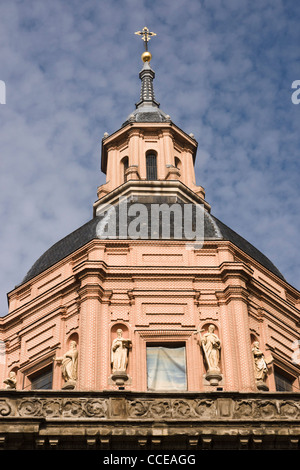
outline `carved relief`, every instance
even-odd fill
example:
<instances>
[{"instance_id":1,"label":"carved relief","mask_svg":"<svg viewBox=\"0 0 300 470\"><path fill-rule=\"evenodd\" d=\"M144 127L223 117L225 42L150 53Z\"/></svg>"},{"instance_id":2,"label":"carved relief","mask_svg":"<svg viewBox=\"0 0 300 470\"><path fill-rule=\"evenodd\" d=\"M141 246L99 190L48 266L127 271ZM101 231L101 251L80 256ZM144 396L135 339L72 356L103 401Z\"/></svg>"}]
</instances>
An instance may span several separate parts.
<instances>
[{"instance_id":1,"label":"carved relief","mask_svg":"<svg viewBox=\"0 0 300 470\"><path fill-rule=\"evenodd\" d=\"M56 399L51 399L43 401L42 414L46 416L47 417L59 417L61 414L61 404L60 400Z\"/></svg>"},{"instance_id":2,"label":"carved relief","mask_svg":"<svg viewBox=\"0 0 300 470\"><path fill-rule=\"evenodd\" d=\"M43 418L85 419L89 418L106 419L114 418L127 420L127 418L160 420L164 419L176 422L180 420L207 420L219 422L223 420L233 419L238 420L248 419L267 422L277 420L300 420L300 401L274 398L270 399L248 399L236 400L230 397L226 398L222 395L222 399L178 398L156 399L146 398L126 399L120 410L120 415L115 411L119 408L111 408L109 399L105 398L59 397L47 397L43 398L29 397L0 399L0 415L3 419L7 416L21 417L30 419L34 417ZM224 409L224 399L227 403Z\"/></svg>"},{"instance_id":3,"label":"carved relief","mask_svg":"<svg viewBox=\"0 0 300 470\"><path fill-rule=\"evenodd\" d=\"M194 408L197 415L203 418L211 418L215 416L216 416L216 406L214 401L212 400L195 400L195 403Z\"/></svg>"},{"instance_id":4,"label":"carved relief","mask_svg":"<svg viewBox=\"0 0 300 470\"><path fill-rule=\"evenodd\" d=\"M171 399L169 400L136 400L129 402L128 410L129 416L133 417L154 418L158 418L187 419L199 417L206 418L212 417L216 415L216 408L214 402L211 400L185 400Z\"/></svg>"},{"instance_id":5,"label":"carved relief","mask_svg":"<svg viewBox=\"0 0 300 470\"><path fill-rule=\"evenodd\" d=\"M300 410L299 405L298 406L295 402L289 401L285 402L283 402L280 407L280 415L283 417L290 418L292 419L298 417L299 415Z\"/></svg>"},{"instance_id":6,"label":"carved relief","mask_svg":"<svg viewBox=\"0 0 300 470\"><path fill-rule=\"evenodd\" d=\"M61 413L64 417L72 417L70 418L76 417L80 417L82 413L82 402L76 399L71 399L67 400L64 400L62 404Z\"/></svg>"},{"instance_id":7,"label":"carved relief","mask_svg":"<svg viewBox=\"0 0 300 470\"><path fill-rule=\"evenodd\" d=\"M42 403L40 400L33 398L32 399L28 398L29 399L25 399L21 400L18 406L18 411L20 416L25 417L39 416L43 416L42 409Z\"/></svg>"},{"instance_id":8,"label":"carved relief","mask_svg":"<svg viewBox=\"0 0 300 470\"><path fill-rule=\"evenodd\" d=\"M136 401L129 402L128 409L128 413L130 417L142 417L146 415L148 411L148 405L146 402L139 400L134 400Z\"/></svg>"},{"instance_id":9,"label":"carved relief","mask_svg":"<svg viewBox=\"0 0 300 470\"><path fill-rule=\"evenodd\" d=\"M250 401L239 401L236 403L235 414L234 412L234 417L238 418L247 417L245 418L251 417L253 413L253 409L252 402Z\"/></svg>"},{"instance_id":10,"label":"carved relief","mask_svg":"<svg viewBox=\"0 0 300 470\"><path fill-rule=\"evenodd\" d=\"M12 411L12 408L9 403L5 400L0 399L0 415L4 417L10 415Z\"/></svg>"},{"instance_id":11,"label":"carved relief","mask_svg":"<svg viewBox=\"0 0 300 470\"><path fill-rule=\"evenodd\" d=\"M193 414L192 409L192 403L187 401L181 400L175 400L173 403L173 413L172 413L174 417L183 418L188 418Z\"/></svg>"},{"instance_id":12,"label":"carved relief","mask_svg":"<svg viewBox=\"0 0 300 470\"><path fill-rule=\"evenodd\" d=\"M83 408L87 416L92 417L103 418L107 417L107 404L105 400L94 399L90 399L84 403Z\"/></svg>"},{"instance_id":13,"label":"carved relief","mask_svg":"<svg viewBox=\"0 0 300 470\"><path fill-rule=\"evenodd\" d=\"M279 411L277 407L277 403L273 401L267 400L265 401L264 400L256 402L256 408L254 412L254 416L257 416L261 418L265 418L269 419L273 418L278 417L279 413Z\"/></svg>"},{"instance_id":14,"label":"carved relief","mask_svg":"<svg viewBox=\"0 0 300 470\"><path fill-rule=\"evenodd\" d=\"M162 418L169 417L171 416L172 408L169 401L167 400L155 400L150 402L149 401L148 415L149 417L158 418Z\"/></svg>"}]
</instances>

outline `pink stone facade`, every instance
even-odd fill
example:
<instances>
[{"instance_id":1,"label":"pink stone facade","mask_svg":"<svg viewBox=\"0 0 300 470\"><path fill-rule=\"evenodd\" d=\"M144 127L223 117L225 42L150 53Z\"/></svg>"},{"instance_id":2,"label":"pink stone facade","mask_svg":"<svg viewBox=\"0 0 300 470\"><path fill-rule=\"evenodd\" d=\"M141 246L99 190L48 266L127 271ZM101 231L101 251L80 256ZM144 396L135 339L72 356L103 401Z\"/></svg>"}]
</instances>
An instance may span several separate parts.
<instances>
[{"instance_id":1,"label":"pink stone facade","mask_svg":"<svg viewBox=\"0 0 300 470\"><path fill-rule=\"evenodd\" d=\"M95 238L9 293L9 313L0 320L0 340L6 345L0 366L0 383L4 381L12 370L17 373L17 390L30 390L33 378L44 370L53 370L52 390L61 390L63 383L61 367L54 359L68 351L71 341L76 341L78 349L78 377L75 390L117 390L118 386L111 377L111 345L120 327L132 346L128 353L127 379L124 385L125 390L142 392L147 390L146 347L152 344L166 345L175 344L185 345L187 392L208 392L217 390L247 392L257 391L252 350L254 341L258 341L268 366L268 374L265 382L269 391L276 392L275 375L276 371L288 378L295 392L299 391L299 318L300 296L297 290L228 240L206 240L201 249L190 249L185 240L103 240ZM205 200L204 188L195 184L194 162L197 146L196 141L171 123L130 124L103 140L102 155L102 170L107 174L107 183L98 188L98 199L94 206L95 217L102 203L113 203L122 195L152 195L158 192L201 201L209 214L210 206ZM202 349L199 342L199 330L206 332L209 325L213 325L221 342L220 365L221 378L215 386L205 378L206 368ZM157 182L146 182L145 156L149 150L157 153ZM129 159L125 180L123 166L124 156Z\"/></svg>"},{"instance_id":2,"label":"pink stone facade","mask_svg":"<svg viewBox=\"0 0 300 470\"><path fill-rule=\"evenodd\" d=\"M78 344L79 356L77 389L88 390L116 389L109 379L111 374L110 349L118 327L122 328L125 336L132 340L132 348L129 352L128 370L129 380L126 390L147 391L146 343L160 343L178 342L186 344L187 375L188 391L209 391L212 387L204 381L205 369L196 331L213 323L221 340L221 369L223 378L219 385L226 391L256 391L251 345L255 337L264 347L265 356L271 359L267 383L270 391L276 390L272 370L275 364L282 368L287 366L290 374L296 373L299 366L292 364L293 344L297 338L297 308L288 299L297 294L292 288L259 267L241 260L242 253L228 243L206 243L200 253L188 251L183 242L126 242L105 242L98 240L86 246L31 282L14 290L10 295L10 312L2 321L2 340L6 342L6 363L2 365L2 382L11 370L17 370L17 388L24 389L30 386L29 376L53 362L53 358L67 351L71 340L75 339ZM54 364L53 389L60 389L62 385L61 369ZM295 374L296 390L298 389L298 378Z\"/></svg>"}]
</instances>

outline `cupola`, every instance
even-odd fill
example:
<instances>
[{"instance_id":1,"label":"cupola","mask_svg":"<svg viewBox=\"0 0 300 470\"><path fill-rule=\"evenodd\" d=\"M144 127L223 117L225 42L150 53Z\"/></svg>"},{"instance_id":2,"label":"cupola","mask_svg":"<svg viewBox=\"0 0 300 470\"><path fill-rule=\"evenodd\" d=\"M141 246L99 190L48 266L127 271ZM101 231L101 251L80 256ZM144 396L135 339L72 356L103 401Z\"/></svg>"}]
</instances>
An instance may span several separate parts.
<instances>
[{"instance_id":1,"label":"cupola","mask_svg":"<svg viewBox=\"0 0 300 470\"><path fill-rule=\"evenodd\" d=\"M97 192L98 198L94 205L94 213L97 214L97 208L108 194L110 198L114 195L122 193L131 194L136 191L143 192L160 191L193 193L192 197L198 197L207 210L211 208L205 200L204 188L196 185L194 168L198 144L193 135L185 132L172 122L171 117L161 110L159 102L155 98L153 83L155 74L150 64L153 55L148 51L148 42L154 34L145 28L137 33L143 37L146 49L142 55L143 67L139 74L141 85L140 98L133 110L119 129L109 136L106 132L102 140L101 169L106 176L106 183L99 187Z\"/></svg>"}]
</instances>

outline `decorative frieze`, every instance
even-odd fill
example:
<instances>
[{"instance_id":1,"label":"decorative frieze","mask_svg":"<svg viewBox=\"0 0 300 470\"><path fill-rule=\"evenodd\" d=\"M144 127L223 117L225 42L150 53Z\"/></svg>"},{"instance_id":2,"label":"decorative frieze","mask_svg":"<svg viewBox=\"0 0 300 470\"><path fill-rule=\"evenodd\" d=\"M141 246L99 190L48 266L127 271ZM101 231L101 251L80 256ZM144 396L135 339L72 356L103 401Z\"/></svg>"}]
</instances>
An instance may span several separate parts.
<instances>
[{"instance_id":1,"label":"decorative frieze","mask_svg":"<svg viewBox=\"0 0 300 470\"><path fill-rule=\"evenodd\" d=\"M89 418L95 418L103 420L118 420L147 422L151 419L158 422L162 419L176 422L180 420L214 422L233 422L253 420L269 422L274 420L278 423L292 420L300 427L300 397L293 393L264 394L220 393L198 394L180 393L159 394L118 392L109 394L105 392L60 392L56 391L39 393L31 392L6 391L2 390L0 394L0 408L1 424L5 423L5 418L19 418L28 419L37 418L50 419L55 418L85 420Z\"/></svg>"}]
</instances>

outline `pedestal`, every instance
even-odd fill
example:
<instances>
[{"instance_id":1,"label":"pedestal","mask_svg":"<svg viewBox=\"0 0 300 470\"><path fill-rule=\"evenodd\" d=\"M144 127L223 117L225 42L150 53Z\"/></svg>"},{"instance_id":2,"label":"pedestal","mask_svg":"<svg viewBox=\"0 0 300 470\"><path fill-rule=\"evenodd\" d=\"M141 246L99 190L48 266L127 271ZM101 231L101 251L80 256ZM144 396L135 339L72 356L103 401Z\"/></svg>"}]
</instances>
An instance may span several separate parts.
<instances>
[{"instance_id":1,"label":"pedestal","mask_svg":"<svg viewBox=\"0 0 300 470\"><path fill-rule=\"evenodd\" d=\"M222 379L222 376L219 370L209 370L205 375L205 379L208 381L211 386L217 386Z\"/></svg>"},{"instance_id":2,"label":"pedestal","mask_svg":"<svg viewBox=\"0 0 300 470\"><path fill-rule=\"evenodd\" d=\"M257 389L260 390L265 391L269 391L269 389L267 385L266 385L264 381L260 380L257 380L256 383Z\"/></svg>"},{"instance_id":3,"label":"pedestal","mask_svg":"<svg viewBox=\"0 0 300 470\"><path fill-rule=\"evenodd\" d=\"M120 386L124 385L124 382L128 380L128 376L125 371L118 371L120 372L115 372L111 375L111 379L115 382L116 385Z\"/></svg>"},{"instance_id":4,"label":"pedestal","mask_svg":"<svg viewBox=\"0 0 300 470\"><path fill-rule=\"evenodd\" d=\"M69 390L74 389L76 385L76 381L68 380L70 381L65 382L65 383L62 387L63 390Z\"/></svg>"}]
</instances>

